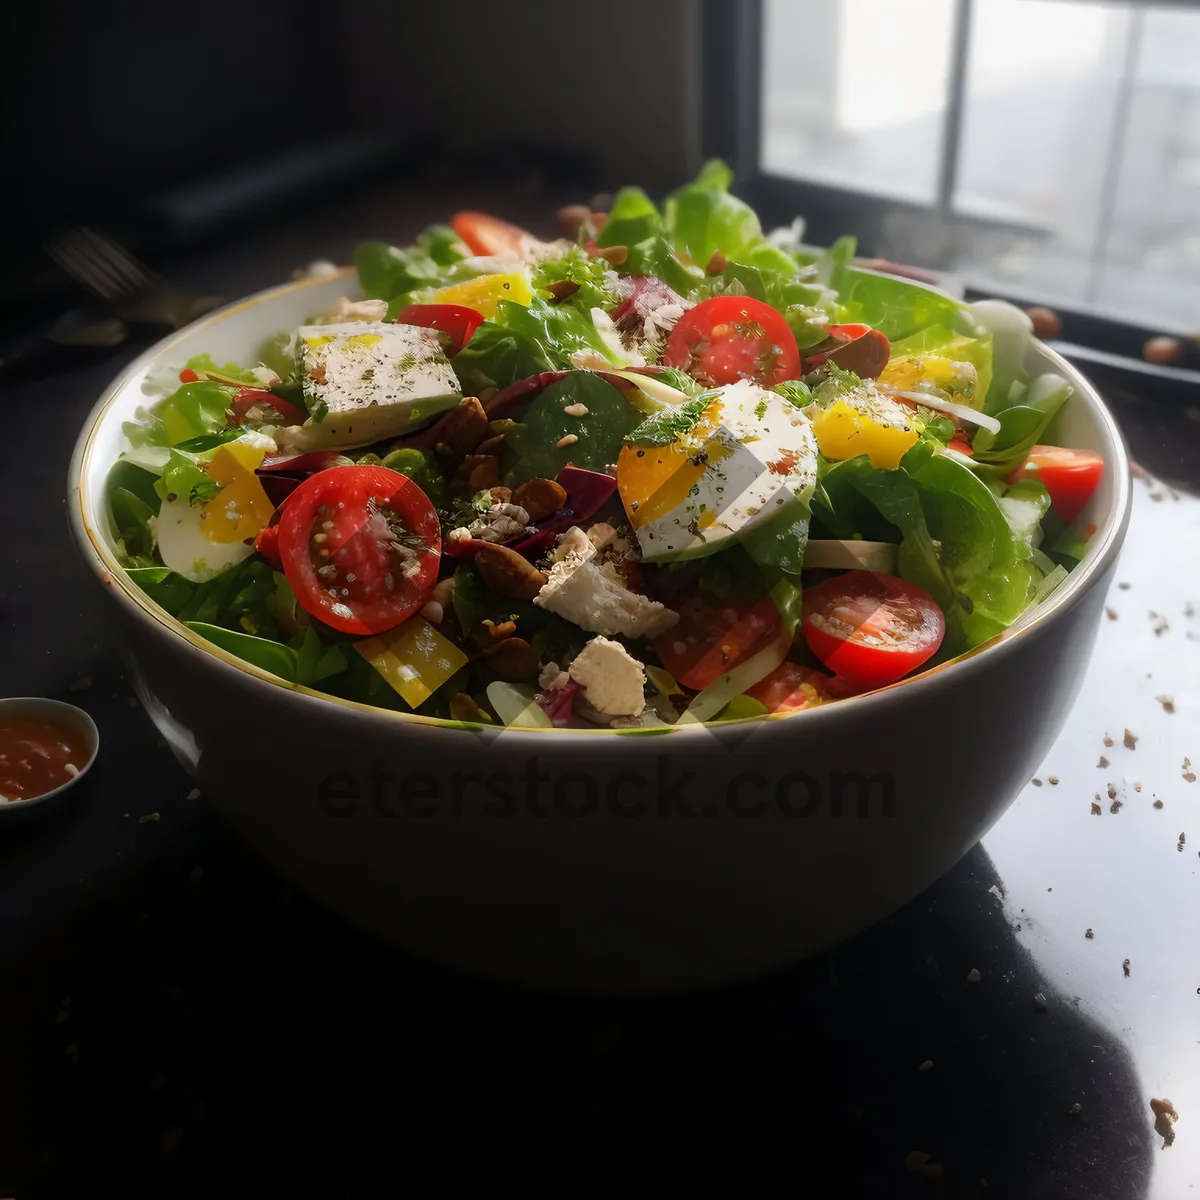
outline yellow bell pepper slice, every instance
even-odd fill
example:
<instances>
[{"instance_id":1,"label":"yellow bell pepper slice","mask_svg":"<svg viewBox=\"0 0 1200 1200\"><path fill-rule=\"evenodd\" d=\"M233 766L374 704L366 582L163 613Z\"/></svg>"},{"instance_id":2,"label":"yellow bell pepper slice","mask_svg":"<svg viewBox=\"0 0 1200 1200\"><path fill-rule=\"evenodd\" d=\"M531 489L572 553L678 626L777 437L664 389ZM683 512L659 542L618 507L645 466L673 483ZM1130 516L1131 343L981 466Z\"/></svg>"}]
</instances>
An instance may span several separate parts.
<instances>
[{"instance_id":1,"label":"yellow bell pepper slice","mask_svg":"<svg viewBox=\"0 0 1200 1200\"><path fill-rule=\"evenodd\" d=\"M413 616L394 629L354 644L354 649L374 667L411 708L416 709L470 660L465 653L441 634L432 624L419 616Z\"/></svg>"},{"instance_id":2,"label":"yellow bell pepper slice","mask_svg":"<svg viewBox=\"0 0 1200 1200\"><path fill-rule=\"evenodd\" d=\"M839 399L813 418L812 425L821 454L827 459L839 461L867 453L873 466L879 469L895 469L904 455L918 439L918 432L877 423Z\"/></svg>"},{"instance_id":3,"label":"yellow bell pepper slice","mask_svg":"<svg viewBox=\"0 0 1200 1200\"><path fill-rule=\"evenodd\" d=\"M475 309L488 320L496 316L499 302L511 302L528 306L533 298L533 291L527 278L522 273L506 273L485 275L462 283L450 285L435 292L432 299L437 303L456 304Z\"/></svg>"},{"instance_id":4,"label":"yellow bell pepper slice","mask_svg":"<svg viewBox=\"0 0 1200 1200\"><path fill-rule=\"evenodd\" d=\"M270 522L275 507L267 496L259 479L254 473L265 457L264 450L239 442L233 442L221 447L203 469L222 489L204 507L201 513L202 528L206 539L218 543L230 543L254 538Z\"/></svg>"}]
</instances>

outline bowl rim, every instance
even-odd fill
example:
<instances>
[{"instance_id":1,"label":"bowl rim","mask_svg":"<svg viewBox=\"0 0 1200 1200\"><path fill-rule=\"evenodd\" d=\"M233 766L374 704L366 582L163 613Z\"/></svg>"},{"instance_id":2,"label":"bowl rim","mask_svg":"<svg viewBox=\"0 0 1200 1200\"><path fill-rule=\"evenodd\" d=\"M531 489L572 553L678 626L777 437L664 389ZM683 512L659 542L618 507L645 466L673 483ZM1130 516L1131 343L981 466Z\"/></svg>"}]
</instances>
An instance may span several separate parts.
<instances>
[{"instance_id":1,"label":"bowl rim","mask_svg":"<svg viewBox=\"0 0 1200 1200\"><path fill-rule=\"evenodd\" d=\"M60 796L80 782L88 773L98 758L100 749L100 734L95 721L87 711L77 705L49 697L29 696L0 697L0 718L12 709L19 713L35 712L39 709L70 713L72 718L80 723L89 735L89 751L87 759L74 776L49 791L22 799L8 801L0 805L0 819L6 814L24 811Z\"/></svg>"},{"instance_id":2,"label":"bowl rim","mask_svg":"<svg viewBox=\"0 0 1200 1200\"><path fill-rule=\"evenodd\" d=\"M68 507L73 536L92 570L103 583L114 582L117 601L138 620L151 622L178 638L189 653L272 686L303 701L332 705L382 721L476 733L554 735L558 741L616 736L636 739L665 734L695 738L700 734L748 724L762 726L803 715L808 723L830 721L829 711L867 713L885 703L896 689L921 688L923 693L946 685L979 666L980 656L986 652L991 659L1006 654L1075 606L1114 562L1125 537L1132 508L1131 470L1127 446L1116 421L1089 379L1052 348L1034 338L1033 345L1044 361L1067 378L1075 392L1091 408L1115 453L1111 465L1114 490L1109 522L1097 532L1101 539L1093 552L1035 612L982 644L921 673L871 691L801 712L764 714L725 722L623 729L575 729L516 726L497 727L381 708L338 697L279 677L212 644L160 607L132 582L90 517L87 478L97 434L106 414L125 387L187 337L285 295L353 276L354 267L345 267L335 275L314 276L264 289L213 311L148 347L111 381L88 414L73 451L68 478Z\"/></svg>"}]
</instances>

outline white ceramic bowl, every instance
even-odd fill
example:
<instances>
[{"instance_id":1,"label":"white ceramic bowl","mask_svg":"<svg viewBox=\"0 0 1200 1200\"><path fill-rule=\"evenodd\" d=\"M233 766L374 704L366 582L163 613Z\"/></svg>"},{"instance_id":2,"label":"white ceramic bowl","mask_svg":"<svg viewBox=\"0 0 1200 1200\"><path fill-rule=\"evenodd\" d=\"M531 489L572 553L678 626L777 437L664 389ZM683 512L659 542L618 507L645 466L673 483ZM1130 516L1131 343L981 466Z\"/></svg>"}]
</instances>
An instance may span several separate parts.
<instances>
[{"instance_id":1,"label":"white ceramic bowl","mask_svg":"<svg viewBox=\"0 0 1200 1200\"><path fill-rule=\"evenodd\" d=\"M71 467L70 510L79 547L103 585L146 710L213 803L283 874L351 920L419 954L470 972L541 987L648 993L716 984L768 971L845 938L898 908L949 869L1000 816L1050 747L1081 681L1129 515L1129 464L1119 431L1092 387L1062 358L1038 345L1028 365L1066 374L1076 389L1060 424L1065 443L1101 451L1107 468L1088 515L1097 527L1084 562L1046 604L985 647L900 685L791 717L653 734L469 729L331 699L236 660L188 631L129 582L114 557L102 490L149 370L207 350L219 361L252 359L263 338L321 311L354 285L344 275L270 290L214 314L161 342L133 363L101 398L81 435Z\"/></svg>"}]
</instances>

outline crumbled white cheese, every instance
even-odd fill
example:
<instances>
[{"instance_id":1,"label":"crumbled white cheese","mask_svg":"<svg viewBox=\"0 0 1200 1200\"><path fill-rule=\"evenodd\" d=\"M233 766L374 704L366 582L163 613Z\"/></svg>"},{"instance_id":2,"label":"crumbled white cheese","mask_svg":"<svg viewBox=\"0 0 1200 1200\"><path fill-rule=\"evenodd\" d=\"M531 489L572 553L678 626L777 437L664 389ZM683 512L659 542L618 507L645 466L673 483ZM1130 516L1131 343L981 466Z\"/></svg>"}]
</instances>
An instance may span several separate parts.
<instances>
[{"instance_id":1,"label":"crumbled white cheese","mask_svg":"<svg viewBox=\"0 0 1200 1200\"><path fill-rule=\"evenodd\" d=\"M678 614L660 603L630 590L612 563L595 564L596 547L582 529L573 526L563 537L554 556L549 577L535 598L536 604L571 621L589 632L638 638L654 637L677 624Z\"/></svg>"},{"instance_id":2,"label":"crumbled white cheese","mask_svg":"<svg viewBox=\"0 0 1200 1200\"><path fill-rule=\"evenodd\" d=\"M644 690L646 679L643 665L635 659L618 643L599 636L588 642L571 663L568 674L582 688L587 704L598 712L611 717L635 716L645 708Z\"/></svg>"},{"instance_id":3,"label":"crumbled white cheese","mask_svg":"<svg viewBox=\"0 0 1200 1200\"><path fill-rule=\"evenodd\" d=\"M560 690L570 679L569 674L561 668L556 662L550 661L543 666L539 675L538 683L541 690L546 691Z\"/></svg>"},{"instance_id":4,"label":"crumbled white cheese","mask_svg":"<svg viewBox=\"0 0 1200 1200\"><path fill-rule=\"evenodd\" d=\"M321 323L327 325L351 322L380 322L386 320L388 308L387 300L373 299L353 301L344 296L339 298L335 306L324 315Z\"/></svg>"}]
</instances>

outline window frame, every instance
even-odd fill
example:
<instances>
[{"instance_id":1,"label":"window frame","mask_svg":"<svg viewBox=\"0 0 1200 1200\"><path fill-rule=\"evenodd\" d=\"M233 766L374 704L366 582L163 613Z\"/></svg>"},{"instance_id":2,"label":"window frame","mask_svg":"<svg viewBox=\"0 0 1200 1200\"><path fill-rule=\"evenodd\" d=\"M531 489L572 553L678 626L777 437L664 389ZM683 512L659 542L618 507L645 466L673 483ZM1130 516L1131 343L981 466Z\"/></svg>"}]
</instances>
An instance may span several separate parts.
<instances>
[{"instance_id":1,"label":"window frame","mask_svg":"<svg viewBox=\"0 0 1200 1200\"><path fill-rule=\"evenodd\" d=\"M763 0L701 0L700 78L701 82L701 143L707 156L724 158L736 173L738 191L769 225L785 224L799 213L805 218L806 240L826 246L845 232L856 235L861 252L872 255L884 242L884 221L896 212L956 236L1035 231L1028 225L985 220L955 211L952 204L961 134L973 0L955 0L955 22L952 34L952 61L935 202L927 204L767 172L761 167ZM1071 342L1089 351L1093 369L1105 369L1093 355L1120 356L1126 364L1123 373L1141 380L1147 372L1164 386L1174 381L1194 387L1200 373L1179 368L1154 367L1140 360L1144 341L1162 330L1088 306L1017 289L1007 292L974 287L966 280L968 299L994 295L1022 306L1045 304L1060 314ZM945 261L918 264L933 269L949 269ZM1186 3L1157 0L1164 7L1187 7Z\"/></svg>"}]
</instances>

